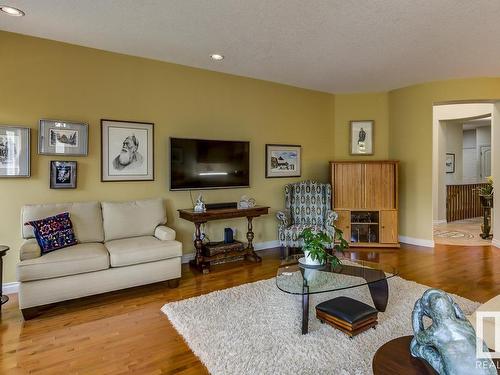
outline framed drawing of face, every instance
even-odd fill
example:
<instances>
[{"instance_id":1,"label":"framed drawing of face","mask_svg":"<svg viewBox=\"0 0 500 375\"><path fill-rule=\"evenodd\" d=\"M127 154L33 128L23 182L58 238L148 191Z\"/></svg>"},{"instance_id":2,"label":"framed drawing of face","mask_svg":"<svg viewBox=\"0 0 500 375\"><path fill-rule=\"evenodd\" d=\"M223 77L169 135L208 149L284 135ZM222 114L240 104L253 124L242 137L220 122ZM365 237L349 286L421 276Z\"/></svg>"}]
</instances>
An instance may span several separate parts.
<instances>
[{"instance_id":1,"label":"framed drawing of face","mask_svg":"<svg viewBox=\"0 0 500 375\"><path fill-rule=\"evenodd\" d=\"M4 126L0 126L0 177L30 177L30 129L24 127Z\"/></svg>"},{"instance_id":2,"label":"framed drawing of face","mask_svg":"<svg viewBox=\"0 0 500 375\"><path fill-rule=\"evenodd\" d=\"M39 154L50 155L85 156L88 154L88 124L59 120L52 120L42 119L39 123L39 129L38 150Z\"/></svg>"},{"instance_id":3,"label":"framed drawing of face","mask_svg":"<svg viewBox=\"0 0 500 375\"><path fill-rule=\"evenodd\" d=\"M350 155L374 155L374 121L370 120L365 120L363 121L350 121Z\"/></svg>"},{"instance_id":4,"label":"framed drawing of face","mask_svg":"<svg viewBox=\"0 0 500 375\"><path fill-rule=\"evenodd\" d=\"M301 145L288 145L266 144L266 178L293 177L301 177Z\"/></svg>"},{"instance_id":5,"label":"framed drawing of face","mask_svg":"<svg viewBox=\"0 0 500 375\"><path fill-rule=\"evenodd\" d=\"M116 181L154 181L154 124L142 122L122 121L102 119L101 122L102 141L101 146L101 181L105 182Z\"/></svg>"},{"instance_id":6,"label":"framed drawing of face","mask_svg":"<svg viewBox=\"0 0 500 375\"><path fill-rule=\"evenodd\" d=\"M50 189L75 189L77 185L77 161L50 161Z\"/></svg>"}]
</instances>

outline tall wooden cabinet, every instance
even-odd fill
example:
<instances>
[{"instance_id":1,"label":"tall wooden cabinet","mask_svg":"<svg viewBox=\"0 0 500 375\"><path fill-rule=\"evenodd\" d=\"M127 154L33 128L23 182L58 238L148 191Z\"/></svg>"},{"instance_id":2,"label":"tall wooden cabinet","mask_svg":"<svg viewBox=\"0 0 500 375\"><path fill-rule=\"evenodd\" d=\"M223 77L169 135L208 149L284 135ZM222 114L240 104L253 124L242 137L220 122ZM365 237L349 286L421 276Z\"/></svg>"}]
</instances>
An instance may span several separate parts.
<instances>
[{"instance_id":1,"label":"tall wooden cabinet","mask_svg":"<svg viewBox=\"0 0 500 375\"><path fill-rule=\"evenodd\" d=\"M344 234L344 238L349 242L351 247L399 247L398 230L398 161L385 160L383 161L336 161L330 162L330 172L332 188L332 206L339 216L336 225Z\"/></svg>"}]
</instances>

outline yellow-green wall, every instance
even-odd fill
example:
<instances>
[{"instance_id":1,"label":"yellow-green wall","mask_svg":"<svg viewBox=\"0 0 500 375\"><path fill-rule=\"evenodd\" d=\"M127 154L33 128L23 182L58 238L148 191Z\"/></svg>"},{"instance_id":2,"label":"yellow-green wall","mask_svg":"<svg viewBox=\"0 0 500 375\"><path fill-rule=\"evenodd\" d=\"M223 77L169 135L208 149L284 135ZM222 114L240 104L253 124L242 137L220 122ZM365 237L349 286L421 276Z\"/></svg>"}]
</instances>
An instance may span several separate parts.
<instances>
[{"instance_id":1,"label":"yellow-green wall","mask_svg":"<svg viewBox=\"0 0 500 375\"><path fill-rule=\"evenodd\" d=\"M388 93L365 93L360 94L336 94L334 97L335 109L334 132L333 136L334 154L334 160L342 160L387 159L389 154L388 144L389 130ZM350 120L374 120L374 155L368 156L352 156L349 149L350 145L349 141L350 137Z\"/></svg>"},{"instance_id":2,"label":"yellow-green wall","mask_svg":"<svg viewBox=\"0 0 500 375\"><path fill-rule=\"evenodd\" d=\"M27 203L99 200L126 200L160 196L166 199L168 221L178 232L186 253L192 252L192 224L179 219L176 210L191 206L189 192L169 192L168 185L167 144L169 137L192 137L251 141L251 189L212 190L202 192L208 202L237 201L243 193L253 196L259 204L270 205L273 213L283 206L283 185L301 179L312 178L327 182L328 178L328 162L333 156L332 140L333 136L334 106L332 95L283 85L107 52L4 32L0 32L0 124L27 126L32 129L31 159L32 163L32 177L28 179L0 179L2 218L0 229L0 243L11 246L11 250L4 260L5 282L15 281L15 265L18 260L18 250L20 243L20 208ZM100 182L100 118L155 122L155 182ZM87 157L41 156L37 154L38 121L41 117L89 122L89 153ZM266 143L301 144L303 149L302 177L291 179L265 179L265 147ZM49 160L78 160L78 188L74 190L49 190ZM276 240L277 225L274 214L255 221L256 242ZM221 238L224 224L240 228L239 238L243 238L244 220L236 220L230 223L216 222L210 224L208 233L213 240Z\"/></svg>"},{"instance_id":3,"label":"yellow-green wall","mask_svg":"<svg viewBox=\"0 0 500 375\"><path fill-rule=\"evenodd\" d=\"M434 82L407 87L389 92L389 158L400 160L400 212L400 235L427 240L432 240L432 124L433 104L458 100L488 100L500 98L500 78L477 78Z\"/></svg>"},{"instance_id":4,"label":"yellow-green wall","mask_svg":"<svg viewBox=\"0 0 500 375\"><path fill-rule=\"evenodd\" d=\"M0 124L27 126L32 129L32 177L28 179L0 179L2 216L0 228L0 242L12 248L4 261L5 282L14 281L20 238L20 208L27 203L97 200L125 200L160 196L166 200L168 221L177 231L186 253L192 252L191 238L193 229L191 223L178 219L176 209L190 206L189 194L185 192L169 192L168 187L167 143L169 137L193 137L219 139L247 140L251 142L251 187L247 189L213 190L202 192L208 202L234 201L244 194L255 197L258 203L272 206L271 215L255 220L256 243L276 240L276 223L273 213L283 205L283 185L300 179L264 179L265 143L301 144L303 148L303 179L312 178L324 181L328 180L328 160L358 159L349 155L349 120L375 120L375 155L364 158L400 160L400 235L419 239L432 240L432 107L434 103L456 100L500 99L500 78L483 78L426 83L383 93L341 94L333 95L267 82L102 51L0 31ZM100 118L155 122L155 182L100 183ZM89 122L89 156L80 158L37 155L37 125L41 117ZM49 160L78 160L78 190L50 190L48 174ZM245 225L241 219L228 223L216 222L209 224L208 233L212 239L219 239L224 225L236 226L242 239Z\"/></svg>"}]
</instances>

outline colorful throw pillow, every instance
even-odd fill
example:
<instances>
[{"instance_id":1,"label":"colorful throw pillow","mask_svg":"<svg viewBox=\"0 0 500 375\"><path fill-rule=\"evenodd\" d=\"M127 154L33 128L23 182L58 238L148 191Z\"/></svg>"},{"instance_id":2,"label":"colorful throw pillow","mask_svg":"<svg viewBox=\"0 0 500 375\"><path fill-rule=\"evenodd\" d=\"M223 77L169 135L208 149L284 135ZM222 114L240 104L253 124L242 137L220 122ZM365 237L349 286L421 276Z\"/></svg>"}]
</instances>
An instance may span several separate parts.
<instances>
[{"instance_id":1,"label":"colorful throw pillow","mask_svg":"<svg viewBox=\"0 0 500 375\"><path fill-rule=\"evenodd\" d=\"M34 230L35 237L41 249L41 254L43 255L55 250L71 246L77 244L77 241L73 229L72 223L70 219L70 215L68 212L66 212L42 219L28 222L23 225L31 225Z\"/></svg>"}]
</instances>

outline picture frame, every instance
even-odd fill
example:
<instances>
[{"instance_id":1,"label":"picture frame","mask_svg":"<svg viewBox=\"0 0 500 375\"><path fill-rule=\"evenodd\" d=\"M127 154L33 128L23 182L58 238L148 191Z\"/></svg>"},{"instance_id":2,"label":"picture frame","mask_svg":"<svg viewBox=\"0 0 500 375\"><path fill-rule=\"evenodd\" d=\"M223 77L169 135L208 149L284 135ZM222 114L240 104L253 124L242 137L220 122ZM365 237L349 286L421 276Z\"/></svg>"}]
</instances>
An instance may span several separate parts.
<instances>
[{"instance_id":1,"label":"picture frame","mask_svg":"<svg viewBox=\"0 0 500 375\"><path fill-rule=\"evenodd\" d=\"M350 121L350 155L374 155L374 120L356 120L354 121Z\"/></svg>"},{"instance_id":2,"label":"picture frame","mask_svg":"<svg viewBox=\"0 0 500 375\"><path fill-rule=\"evenodd\" d=\"M453 153L446 153L445 164L445 170L447 174L450 174L455 173L455 154Z\"/></svg>"},{"instance_id":3,"label":"picture frame","mask_svg":"<svg viewBox=\"0 0 500 375\"><path fill-rule=\"evenodd\" d=\"M118 120L101 119L101 182L126 181L154 181L154 124L147 122L124 121Z\"/></svg>"},{"instance_id":4,"label":"picture frame","mask_svg":"<svg viewBox=\"0 0 500 375\"><path fill-rule=\"evenodd\" d=\"M77 185L77 161L59 161L52 160L50 163L50 189L76 189Z\"/></svg>"},{"instance_id":5,"label":"picture frame","mask_svg":"<svg viewBox=\"0 0 500 375\"><path fill-rule=\"evenodd\" d=\"M61 120L41 119L39 122L38 149L38 153L42 155L88 156L88 124L79 122Z\"/></svg>"},{"instance_id":6,"label":"picture frame","mask_svg":"<svg viewBox=\"0 0 500 375\"><path fill-rule=\"evenodd\" d=\"M299 177L301 176L301 145L266 144L265 156L266 164L266 178L276 178Z\"/></svg>"},{"instance_id":7,"label":"picture frame","mask_svg":"<svg viewBox=\"0 0 500 375\"><path fill-rule=\"evenodd\" d=\"M0 178L17 178L30 177L31 173L30 157L31 129L27 127L22 127L6 125L0 125Z\"/></svg>"}]
</instances>

